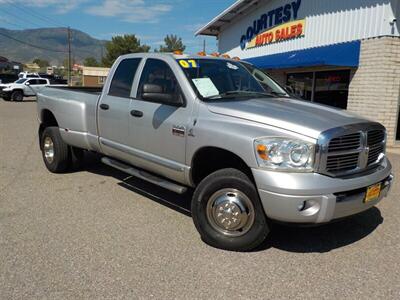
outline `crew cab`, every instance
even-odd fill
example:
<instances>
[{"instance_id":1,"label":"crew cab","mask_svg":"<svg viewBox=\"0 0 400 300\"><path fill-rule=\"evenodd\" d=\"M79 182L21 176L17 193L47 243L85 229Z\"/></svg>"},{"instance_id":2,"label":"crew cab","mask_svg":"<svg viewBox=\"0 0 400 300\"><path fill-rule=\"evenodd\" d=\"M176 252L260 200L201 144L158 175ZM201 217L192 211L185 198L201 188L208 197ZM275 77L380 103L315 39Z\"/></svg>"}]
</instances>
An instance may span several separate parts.
<instances>
[{"instance_id":1,"label":"crew cab","mask_svg":"<svg viewBox=\"0 0 400 300\"><path fill-rule=\"evenodd\" d=\"M50 84L49 79L37 78L22 78L12 83L1 87L1 94L3 99L7 101L13 100L14 101L22 101L24 96L34 96L42 89Z\"/></svg>"},{"instance_id":2,"label":"crew cab","mask_svg":"<svg viewBox=\"0 0 400 300\"><path fill-rule=\"evenodd\" d=\"M194 224L205 242L215 247L237 251L252 250L265 240L270 231L270 221L300 224L322 224L359 213L372 207L388 194L392 182L391 165L386 155L386 132L384 126L338 109L291 98L287 92L260 70L246 63L226 58L153 53L124 55L116 60L102 90L82 88L45 88L38 93L39 140L44 164L50 172L59 173L67 172L73 163L81 161L85 150L100 153L104 164L177 193L193 192L191 207Z\"/></svg>"}]
</instances>

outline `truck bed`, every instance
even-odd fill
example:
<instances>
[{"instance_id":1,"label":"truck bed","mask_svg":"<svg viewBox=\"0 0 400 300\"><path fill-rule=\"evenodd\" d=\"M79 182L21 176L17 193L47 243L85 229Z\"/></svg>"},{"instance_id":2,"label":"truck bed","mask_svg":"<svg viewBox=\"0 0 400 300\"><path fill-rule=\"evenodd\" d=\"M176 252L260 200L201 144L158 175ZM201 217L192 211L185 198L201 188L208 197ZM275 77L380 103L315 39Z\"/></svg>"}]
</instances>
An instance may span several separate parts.
<instances>
[{"instance_id":1,"label":"truck bed","mask_svg":"<svg viewBox=\"0 0 400 300\"><path fill-rule=\"evenodd\" d=\"M102 90L102 87L90 87L72 86L49 86L49 88L53 88L67 90L77 92L93 94L97 95L101 94Z\"/></svg>"},{"instance_id":2,"label":"truck bed","mask_svg":"<svg viewBox=\"0 0 400 300\"><path fill-rule=\"evenodd\" d=\"M97 109L97 104L98 100L101 95L101 88L76 87L56 86L49 86L40 91L37 96L38 107L39 111L47 110L53 113L58 123L63 139L70 145L90 150L96 150L97 145L97 125L96 121Z\"/></svg>"}]
</instances>

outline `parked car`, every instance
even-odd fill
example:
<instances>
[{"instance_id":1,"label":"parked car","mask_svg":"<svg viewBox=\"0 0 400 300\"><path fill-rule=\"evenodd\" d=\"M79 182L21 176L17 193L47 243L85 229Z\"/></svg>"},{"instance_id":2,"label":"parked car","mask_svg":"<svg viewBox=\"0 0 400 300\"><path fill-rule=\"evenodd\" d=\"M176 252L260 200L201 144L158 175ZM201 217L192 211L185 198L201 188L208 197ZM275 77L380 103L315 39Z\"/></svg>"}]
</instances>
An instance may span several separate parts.
<instances>
[{"instance_id":1,"label":"parked car","mask_svg":"<svg viewBox=\"0 0 400 300\"><path fill-rule=\"evenodd\" d=\"M14 101L22 101L25 96L34 96L42 89L50 84L49 79L35 78L22 78L13 83L10 84L4 87L1 92L2 98L7 101L13 100Z\"/></svg>"},{"instance_id":2,"label":"parked car","mask_svg":"<svg viewBox=\"0 0 400 300\"><path fill-rule=\"evenodd\" d=\"M18 75L18 76L20 79L29 78L40 78L39 74L37 73L24 72L20 72Z\"/></svg>"},{"instance_id":3,"label":"parked car","mask_svg":"<svg viewBox=\"0 0 400 300\"><path fill-rule=\"evenodd\" d=\"M49 79L51 85L66 85L68 83L66 79L62 79L64 78L62 76L46 74L47 73L39 73L40 78L44 78Z\"/></svg>"},{"instance_id":4,"label":"parked car","mask_svg":"<svg viewBox=\"0 0 400 300\"><path fill-rule=\"evenodd\" d=\"M18 81L18 76L14 74L0 74L0 84L5 84L15 82L17 79Z\"/></svg>"},{"instance_id":5,"label":"parked car","mask_svg":"<svg viewBox=\"0 0 400 300\"><path fill-rule=\"evenodd\" d=\"M287 94L278 84L265 81L268 90L239 62L225 58L149 53L125 55L116 60L100 95L100 90L83 88L45 88L38 93L39 142L45 166L51 172L58 173L67 172L72 163L83 159L84 149L103 154L102 163L177 193L184 193L189 189L194 189L191 210L195 226L206 243L219 248L238 251L254 250L270 233L270 220L300 224L322 224L359 213L372 207L387 195L392 184L391 165L385 154L386 132L383 126L339 109L289 98Z\"/></svg>"}]
</instances>

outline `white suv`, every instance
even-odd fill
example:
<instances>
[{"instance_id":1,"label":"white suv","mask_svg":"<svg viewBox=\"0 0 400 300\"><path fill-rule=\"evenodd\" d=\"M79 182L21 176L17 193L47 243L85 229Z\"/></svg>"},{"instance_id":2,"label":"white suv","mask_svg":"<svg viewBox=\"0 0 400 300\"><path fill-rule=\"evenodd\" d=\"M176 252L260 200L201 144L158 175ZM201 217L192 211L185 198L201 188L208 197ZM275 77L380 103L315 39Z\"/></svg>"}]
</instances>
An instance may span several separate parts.
<instances>
[{"instance_id":1,"label":"white suv","mask_svg":"<svg viewBox=\"0 0 400 300\"><path fill-rule=\"evenodd\" d=\"M2 89L1 94L4 100L9 101L11 100L16 101L22 101L24 96L35 96L39 91L45 87L50 85L49 79L39 78L21 78L15 82L10 84L6 86Z\"/></svg>"}]
</instances>

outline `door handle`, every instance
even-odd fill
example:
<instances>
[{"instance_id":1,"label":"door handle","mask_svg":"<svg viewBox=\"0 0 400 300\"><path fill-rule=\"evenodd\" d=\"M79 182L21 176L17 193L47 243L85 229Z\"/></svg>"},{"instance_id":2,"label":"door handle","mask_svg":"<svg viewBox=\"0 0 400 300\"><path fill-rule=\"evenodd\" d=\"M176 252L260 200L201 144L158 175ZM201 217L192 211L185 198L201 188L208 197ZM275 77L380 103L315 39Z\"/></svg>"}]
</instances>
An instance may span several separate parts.
<instances>
[{"instance_id":1,"label":"door handle","mask_svg":"<svg viewBox=\"0 0 400 300\"><path fill-rule=\"evenodd\" d=\"M103 110L108 110L109 109L109 105L108 104L104 104L104 103L100 105L100 108Z\"/></svg>"},{"instance_id":2,"label":"door handle","mask_svg":"<svg viewBox=\"0 0 400 300\"><path fill-rule=\"evenodd\" d=\"M135 110L133 110L130 112L131 116L140 118L141 117L143 116L143 112L141 111Z\"/></svg>"}]
</instances>

